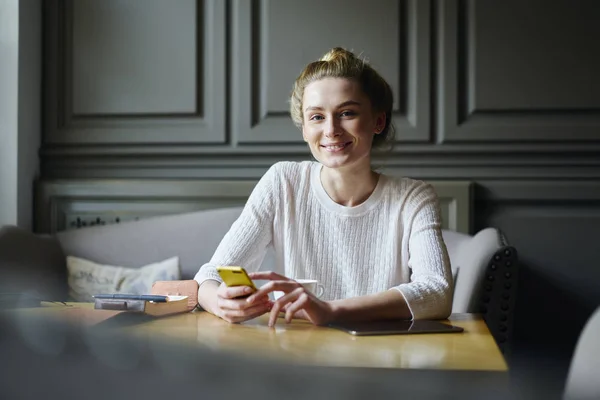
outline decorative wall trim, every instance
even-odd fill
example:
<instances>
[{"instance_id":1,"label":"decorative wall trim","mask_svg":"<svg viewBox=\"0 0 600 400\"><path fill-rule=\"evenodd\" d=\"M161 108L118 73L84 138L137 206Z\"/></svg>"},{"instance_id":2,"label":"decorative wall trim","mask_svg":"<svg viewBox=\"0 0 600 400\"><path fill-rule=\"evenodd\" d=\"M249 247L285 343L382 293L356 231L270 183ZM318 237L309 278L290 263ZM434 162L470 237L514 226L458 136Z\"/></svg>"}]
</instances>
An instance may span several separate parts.
<instances>
[{"instance_id":1,"label":"decorative wall trim","mask_svg":"<svg viewBox=\"0 0 600 400\"><path fill-rule=\"evenodd\" d=\"M257 180L223 180L219 181L199 180L167 180L151 179L145 180L91 179L65 180L39 181L36 185L36 232L52 233L62 230L99 224L116 223L153 216L190 212L204 209L243 206L255 185ZM470 232L471 222L472 184L467 181L454 181L452 182L430 182L434 187L440 200L445 228L466 233Z\"/></svg>"},{"instance_id":2,"label":"decorative wall trim","mask_svg":"<svg viewBox=\"0 0 600 400\"><path fill-rule=\"evenodd\" d=\"M530 180L512 181L482 181L478 182L476 190L478 201L487 201L495 203L510 202L557 202L561 203L568 202L575 202L579 203L594 202L600 206L600 179L592 180L560 180L554 179L549 181Z\"/></svg>"},{"instance_id":3,"label":"decorative wall trim","mask_svg":"<svg viewBox=\"0 0 600 400\"><path fill-rule=\"evenodd\" d=\"M437 95L438 101L437 119L438 143L467 142L550 141L563 142L584 141L599 142L600 118L600 109L547 109L485 110L474 109L474 85L476 84L474 75L474 45L477 39L474 32L476 0L444 0L436 3L437 81Z\"/></svg>"},{"instance_id":4,"label":"decorative wall trim","mask_svg":"<svg viewBox=\"0 0 600 400\"><path fill-rule=\"evenodd\" d=\"M235 141L242 143L262 144L274 142L272 132L281 132L278 141L282 143L302 142L301 134L285 134L297 131L287 113L260 115L256 109L260 103L260 89L261 51L266 51L262 35L270 0L251 1L241 0L233 0L231 15L232 42L231 47L232 70L231 83L231 119L232 135ZM393 113L394 124L401 133L397 139L402 142L426 142L430 140L430 106L428 97L430 84L430 26L431 0L405 0L399 2L399 27L401 31L398 40L401 68L400 73L400 109Z\"/></svg>"},{"instance_id":5,"label":"decorative wall trim","mask_svg":"<svg viewBox=\"0 0 600 400\"><path fill-rule=\"evenodd\" d=\"M173 115L152 114L130 115L111 115L75 116L72 111L72 45L73 39L72 24L74 0L49 0L44 2L45 22L45 47L47 62L44 69L45 95L44 105L45 111L44 144L77 144L144 143L226 143L225 128L225 2L220 0L197 0L197 44L198 82L197 95L199 108L195 114Z\"/></svg>"},{"instance_id":6,"label":"decorative wall trim","mask_svg":"<svg viewBox=\"0 0 600 400\"><path fill-rule=\"evenodd\" d=\"M533 344L542 345L544 355L549 351L572 352L585 321L600 302L598 283L600 279L600 269L595 261L598 257L597 233L600 222L600 178L592 180L573 179L567 180L552 179L532 181L485 180L477 183L474 192L475 230L491 226L500 229L506 236L508 243L519 251L519 275L517 302L514 307L514 343L525 344L529 347ZM552 337L540 340L548 330L555 328ZM560 325L555 323L556 315L561 321Z\"/></svg>"},{"instance_id":7,"label":"decorative wall trim","mask_svg":"<svg viewBox=\"0 0 600 400\"><path fill-rule=\"evenodd\" d=\"M151 144L108 144L96 147L75 144L71 145L51 145L44 147L41 151L42 157L85 156L147 156L214 155L242 155L246 154L263 155L294 155L307 154L308 148L306 144L283 144L239 145L235 147L219 145L189 145L167 144L158 147ZM579 155L584 156L600 156L600 136L598 143L485 143L460 143L426 144L403 143L398 145L390 152L390 156L399 156L409 154L419 154L423 155L444 154L455 156L481 155L492 156L496 154L503 157L513 155L550 155L554 157Z\"/></svg>"},{"instance_id":8,"label":"decorative wall trim","mask_svg":"<svg viewBox=\"0 0 600 400\"><path fill-rule=\"evenodd\" d=\"M235 149L229 147L159 146L137 146L69 147L44 148L41 153L41 170L44 178L89 178L107 177L130 178L202 178L215 179L258 178L275 162L283 160L297 161L311 159L306 145L270 146L241 146ZM454 144L432 145L400 144L383 159L375 159L375 163L383 165L386 172L425 179L600 179L600 144L577 145L540 144Z\"/></svg>"}]
</instances>

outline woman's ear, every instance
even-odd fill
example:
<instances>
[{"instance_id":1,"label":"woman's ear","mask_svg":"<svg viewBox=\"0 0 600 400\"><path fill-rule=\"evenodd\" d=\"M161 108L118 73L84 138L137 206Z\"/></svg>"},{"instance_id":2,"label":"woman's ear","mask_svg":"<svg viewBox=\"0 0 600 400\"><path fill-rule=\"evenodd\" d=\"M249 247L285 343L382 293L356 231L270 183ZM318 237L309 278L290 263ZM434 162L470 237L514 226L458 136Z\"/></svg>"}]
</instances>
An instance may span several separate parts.
<instances>
[{"instance_id":1,"label":"woman's ear","mask_svg":"<svg viewBox=\"0 0 600 400\"><path fill-rule=\"evenodd\" d=\"M384 129L386 125L386 116L385 112L381 112L376 115L375 130L374 134L380 134Z\"/></svg>"}]
</instances>

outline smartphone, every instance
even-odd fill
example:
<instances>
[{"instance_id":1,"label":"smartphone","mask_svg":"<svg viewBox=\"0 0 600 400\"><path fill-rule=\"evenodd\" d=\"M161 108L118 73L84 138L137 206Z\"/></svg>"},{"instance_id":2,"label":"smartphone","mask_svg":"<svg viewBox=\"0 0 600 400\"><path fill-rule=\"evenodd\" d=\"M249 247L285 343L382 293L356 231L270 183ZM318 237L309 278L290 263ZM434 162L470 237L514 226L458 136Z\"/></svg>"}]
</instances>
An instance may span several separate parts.
<instances>
[{"instance_id":1,"label":"smartphone","mask_svg":"<svg viewBox=\"0 0 600 400\"><path fill-rule=\"evenodd\" d=\"M255 292L257 289L253 282L248 275L244 268L237 266L217 266L216 268L221 277L227 286L231 287L236 286L247 286L251 287Z\"/></svg>"}]
</instances>

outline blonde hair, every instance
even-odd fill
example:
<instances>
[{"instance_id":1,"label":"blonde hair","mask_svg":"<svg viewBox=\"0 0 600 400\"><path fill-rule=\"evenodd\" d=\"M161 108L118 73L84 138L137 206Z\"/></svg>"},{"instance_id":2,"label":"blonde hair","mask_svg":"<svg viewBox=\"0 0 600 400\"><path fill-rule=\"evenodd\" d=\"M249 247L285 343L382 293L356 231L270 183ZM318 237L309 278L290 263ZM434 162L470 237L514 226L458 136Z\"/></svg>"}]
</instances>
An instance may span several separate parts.
<instances>
[{"instance_id":1,"label":"blonde hair","mask_svg":"<svg viewBox=\"0 0 600 400\"><path fill-rule=\"evenodd\" d=\"M393 94L389 85L381 75L370 66L365 60L358 57L352 52L339 47L330 50L317 61L308 64L295 81L290 101L290 113L293 121L297 127L301 128L303 124L303 112L302 99L306 86L312 82L326 78L343 78L353 80L359 83L364 93L369 97L374 112L385 112L386 120L384 129L378 134L374 136L372 147L378 149L389 147L393 144L394 136L394 129L391 117L393 102Z\"/></svg>"}]
</instances>

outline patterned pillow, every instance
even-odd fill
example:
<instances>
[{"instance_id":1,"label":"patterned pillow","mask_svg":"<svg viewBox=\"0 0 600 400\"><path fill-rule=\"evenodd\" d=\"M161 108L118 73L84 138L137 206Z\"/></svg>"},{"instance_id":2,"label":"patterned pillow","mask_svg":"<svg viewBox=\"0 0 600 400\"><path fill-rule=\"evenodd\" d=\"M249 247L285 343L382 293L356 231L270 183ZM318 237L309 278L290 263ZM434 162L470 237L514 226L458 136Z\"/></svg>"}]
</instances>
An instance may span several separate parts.
<instances>
[{"instance_id":1,"label":"patterned pillow","mask_svg":"<svg viewBox=\"0 0 600 400\"><path fill-rule=\"evenodd\" d=\"M153 282L160 281L180 280L181 276L178 257L173 257L163 261L138 268L128 268L120 266L103 265L84 259L72 256L67 256L67 263L69 294L71 300L79 302L94 302L93 295L102 293L109 294L123 293L134 294L150 294Z\"/></svg>"}]
</instances>

